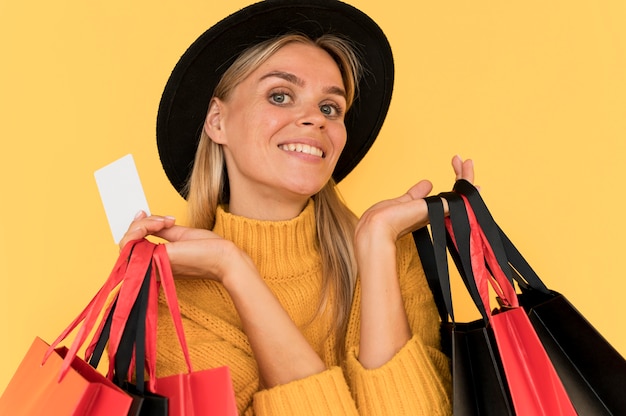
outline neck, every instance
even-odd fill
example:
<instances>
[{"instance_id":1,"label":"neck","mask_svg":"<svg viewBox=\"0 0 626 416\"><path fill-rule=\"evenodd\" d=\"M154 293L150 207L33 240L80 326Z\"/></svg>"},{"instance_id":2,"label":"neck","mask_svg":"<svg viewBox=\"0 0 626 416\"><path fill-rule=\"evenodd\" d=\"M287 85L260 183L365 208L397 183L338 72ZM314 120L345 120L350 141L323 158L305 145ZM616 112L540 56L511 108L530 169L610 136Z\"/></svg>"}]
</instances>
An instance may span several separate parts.
<instances>
[{"instance_id":1,"label":"neck","mask_svg":"<svg viewBox=\"0 0 626 416\"><path fill-rule=\"evenodd\" d=\"M307 196L295 196L290 198L283 195L270 195L263 197L246 193L236 193L230 195L230 200L228 206L228 210L231 214L257 220L282 221L292 219L298 216L306 206L310 198Z\"/></svg>"}]
</instances>

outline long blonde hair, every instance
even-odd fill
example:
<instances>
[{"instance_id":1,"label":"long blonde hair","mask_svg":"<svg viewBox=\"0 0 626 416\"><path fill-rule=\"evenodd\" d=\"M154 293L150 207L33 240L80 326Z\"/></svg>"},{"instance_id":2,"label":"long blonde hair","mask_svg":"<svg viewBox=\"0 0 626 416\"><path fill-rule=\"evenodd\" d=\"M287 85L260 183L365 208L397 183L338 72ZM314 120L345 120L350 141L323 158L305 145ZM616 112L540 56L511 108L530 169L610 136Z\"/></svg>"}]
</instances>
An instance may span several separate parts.
<instances>
[{"instance_id":1,"label":"long blonde hair","mask_svg":"<svg viewBox=\"0 0 626 416\"><path fill-rule=\"evenodd\" d=\"M335 182L331 179L320 192L313 196L318 239L322 263L323 279L323 294L320 300L319 314L331 311L334 316L334 326L337 343L336 356L341 360L345 355L345 337L349 315L353 297L357 271L353 243L354 230L357 218L347 207L336 190ZM341 72L347 99L347 109L351 106L357 93L357 87L362 68L353 48L343 39L333 35L324 35L314 40L300 34L289 34L260 43L242 53L224 74L214 92L213 97L225 100L236 86L258 67L285 45L295 42L315 45L326 51L333 57ZM196 154L194 164L186 190L188 197L189 220L192 227L212 229L214 225L217 206L229 202L229 187L224 154L221 145L214 143L203 129ZM331 306L327 301L332 293L337 303Z\"/></svg>"}]
</instances>

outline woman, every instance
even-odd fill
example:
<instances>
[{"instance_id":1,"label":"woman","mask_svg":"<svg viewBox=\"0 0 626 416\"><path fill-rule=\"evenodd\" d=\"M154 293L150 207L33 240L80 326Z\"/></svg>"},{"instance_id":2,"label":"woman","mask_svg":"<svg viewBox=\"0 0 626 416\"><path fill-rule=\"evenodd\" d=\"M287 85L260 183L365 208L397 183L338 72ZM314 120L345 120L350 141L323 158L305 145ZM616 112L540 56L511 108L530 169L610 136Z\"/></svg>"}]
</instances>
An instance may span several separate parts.
<instances>
[{"instance_id":1,"label":"woman","mask_svg":"<svg viewBox=\"0 0 626 416\"><path fill-rule=\"evenodd\" d=\"M430 182L421 181L401 197L376 204L358 220L337 196L334 185L358 163L378 133L389 104L393 79L393 64L387 40L373 21L352 7L334 0L301 1L280 0L257 3L223 20L200 37L182 57L165 89L159 113L158 139L161 158L172 183L189 202L191 228L174 225L174 218L139 214L120 244L152 234L166 239L194 369L230 366L240 414L266 415L321 414L439 415L451 414L448 360L440 351L438 315L409 232L428 223L424 198L431 190ZM164 314L159 321L158 371L160 376L186 371L173 330ZM473 164L455 157L453 164L457 178L473 180ZM195 157L188 183L185 179L190 162L181 155L190 145ZM198 127L197 112L202 114L200 142L191 138ZM192 98L205 89L212 93L209 100ZM369 63L364 71L359 62Z\"/></svg>"}]
</instances>

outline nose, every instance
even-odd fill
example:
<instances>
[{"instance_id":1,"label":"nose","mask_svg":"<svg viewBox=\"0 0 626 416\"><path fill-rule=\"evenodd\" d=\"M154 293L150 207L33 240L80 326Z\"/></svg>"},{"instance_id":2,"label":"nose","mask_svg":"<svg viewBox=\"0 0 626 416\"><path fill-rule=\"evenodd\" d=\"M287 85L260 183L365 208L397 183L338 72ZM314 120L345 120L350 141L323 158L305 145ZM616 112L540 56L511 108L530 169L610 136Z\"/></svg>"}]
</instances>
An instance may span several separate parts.
<instances>
[{"instance_id":1,"label":"nose","mask_svg":"<svg viewBox=\"0 0 626 416\"><path fill-rule=\"evenodd\" d=\"M310 126L317 127L321 129L325 127L327 119L322 113L318 105L312 105L306 107L301 114L298 119L297 124L303 126Z\"/></svg>"}]
</instances>

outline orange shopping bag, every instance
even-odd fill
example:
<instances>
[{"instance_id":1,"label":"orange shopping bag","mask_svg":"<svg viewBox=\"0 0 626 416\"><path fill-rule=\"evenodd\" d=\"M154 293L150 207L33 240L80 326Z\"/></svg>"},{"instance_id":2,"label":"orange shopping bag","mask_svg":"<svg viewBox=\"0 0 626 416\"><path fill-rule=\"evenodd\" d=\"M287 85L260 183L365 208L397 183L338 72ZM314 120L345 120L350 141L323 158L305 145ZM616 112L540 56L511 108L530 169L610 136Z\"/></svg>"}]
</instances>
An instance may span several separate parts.
<instances>
[{"instance_id":1,"label":"orange shopping bag","mask_svg":"<svg viewBox=\"0 0 626 416\"><path fill-rule=\"evenodd\" d=\"M59 416L81 415L100 416L126 416L132 401L131 397L77 356L77 352L96 323L99 314L104 307L108 296L122 280L128 263L128 256L131 249L130 244L121 254L111 273L103 286L80 314L50 346L39 337L35 340L0 398L0 415L23 416L38 416L42 415ZM56 347L82 322L82 326L70 348Z\"/></svg>"},{"instance_id":2,"label":"orange shopping bag","mask_svg":"<svg viewBox=\"0 0 626 416\"><path fill-rule=\"evenodd\" d=\"M106 416L126 416L131 403L131 397L124 392L83 360L74 356L71 361L67 373L59 380L60 371L68 352L65 347L55 349L42 366L42 360L50 346L37 336L0 399L0 414L16 416L44 415L57 416L75 415Z\"/></svg>"}]
</instances>

